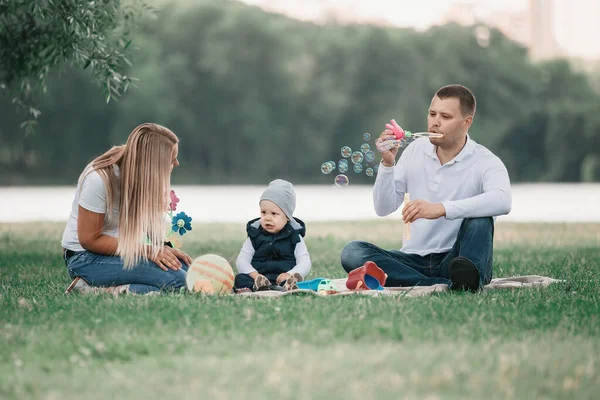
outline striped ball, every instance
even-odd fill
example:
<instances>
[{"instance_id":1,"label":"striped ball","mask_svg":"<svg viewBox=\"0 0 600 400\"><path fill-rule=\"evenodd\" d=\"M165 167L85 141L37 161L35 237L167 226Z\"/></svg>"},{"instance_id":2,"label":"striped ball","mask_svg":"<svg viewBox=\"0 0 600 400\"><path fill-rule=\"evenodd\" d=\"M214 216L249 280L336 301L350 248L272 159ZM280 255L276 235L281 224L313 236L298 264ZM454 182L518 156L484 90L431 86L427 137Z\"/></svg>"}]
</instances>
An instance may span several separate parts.
<instances>
[{"instance_id":1,"label":"striped ball","mask_svg":"<svg viewBox=\"0 0 600 400\"><path fill-rule=\"evenodd\" d=\"M227 294L231 292L234 281L234 273L232 267L226 259L220 256L213 254L208 254L196 258L188 270L186 280L187 289L192 292L200 292L208 294Z\"/></svg>"}]
</instances>

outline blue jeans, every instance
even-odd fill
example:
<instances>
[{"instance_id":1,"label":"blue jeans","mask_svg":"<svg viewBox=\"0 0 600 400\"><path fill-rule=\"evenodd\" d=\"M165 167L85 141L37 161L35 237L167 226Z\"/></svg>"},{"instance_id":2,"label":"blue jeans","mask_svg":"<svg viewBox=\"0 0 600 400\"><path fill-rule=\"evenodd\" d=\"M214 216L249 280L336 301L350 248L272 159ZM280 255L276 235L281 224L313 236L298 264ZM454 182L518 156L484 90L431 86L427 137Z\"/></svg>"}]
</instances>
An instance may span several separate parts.
<instances>
[{"instance_id":1,"label":"blue jeans","mask_svg":"<svg viewBox=\"0 0 600 400\"><path fill-rule=\"evenodd\" d=\"M388 276L385 286L430 286L436 284L447 284L451 286L449 266L451 259L460 256L465 257L472 261L479 271L480 287L490 283L492 276L493 242L494 224L493 218L489 217L464 219L459 230L455 244L449 252L435 253L424 256L405 253L395 250L384 250L368 242L354 241L347 244L342 251L341 262L344 269L349 272L363 265L367 261L374 261Z\"/></svg>"},{"instance_id":2,"label":"blue jeans","mask_svg":"<svg viewBox=\"0 0 600 400\"><path fill-rule=\"evenodd\" d=\"M129 292L139 294L157 291L176 291L186 286L186 275L189 267L180 259L183 268L177 271L171 270L164 271L152 261L142 261L129 270L124 269L122 259L117 256L101 255L87 251L78 252L66 260L68 274L71 278L80 277L87 281L91 286L116 286L129 284Z\"/></svg>"}]
</instances>

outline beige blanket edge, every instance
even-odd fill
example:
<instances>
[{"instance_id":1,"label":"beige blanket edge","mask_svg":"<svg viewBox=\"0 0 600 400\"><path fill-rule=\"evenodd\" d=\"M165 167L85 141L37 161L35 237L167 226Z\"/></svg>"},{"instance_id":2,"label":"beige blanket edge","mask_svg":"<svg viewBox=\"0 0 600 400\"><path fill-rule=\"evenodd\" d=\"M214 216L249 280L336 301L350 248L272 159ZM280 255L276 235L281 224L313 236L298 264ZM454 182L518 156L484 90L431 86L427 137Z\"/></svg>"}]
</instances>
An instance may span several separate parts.
<instances>
[{"instance_id":1,"label":"beige blanket edge","mask_svg":"<svg viewBox=\"0 0 600 400\"><path fill-rule=\"evenodd\" d=\"M332 282L337 289L337 293L329 294L318 293L311 290L294 290L286 292L272 291L264 291L249 293L242 293L237 296L265 298L275 298L292 295L303 294L310 294L318 296L333 296L356 295L383 296L401 296L412 297L425 296L446 291L448 290L448 286L444 284L439 284L431 286L409 287L386 287L383 291L379 290L353 291L346 288L346 278L342 279L333 279ZM488 285L484 286L484 290L505 289L510 289L528 287L546 287L553 283L562 282L562 281L548 277L535 275L528 275L503 278L495 278Z\"/></svg>"}]
</instances>

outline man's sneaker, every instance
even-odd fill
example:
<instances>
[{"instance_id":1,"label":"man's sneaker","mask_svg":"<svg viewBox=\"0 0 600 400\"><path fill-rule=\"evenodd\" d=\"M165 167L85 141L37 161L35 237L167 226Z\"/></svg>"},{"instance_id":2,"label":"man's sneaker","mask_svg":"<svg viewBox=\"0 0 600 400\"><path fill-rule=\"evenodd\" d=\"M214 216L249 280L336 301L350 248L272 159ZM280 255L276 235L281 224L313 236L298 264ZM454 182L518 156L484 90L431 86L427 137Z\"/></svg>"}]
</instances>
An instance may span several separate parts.
<instances>
[{"instance_id":1,"label":"man's sneaker","mask_svg":"<svg viewBox=\"0 0 600 400\"><path fill-rule=\"evenodd\" d=\"M454 257L449 264L450 276L450 280L452 281L451 290L462 290L475 291L479 289L479 272L473 262L467 258L463 257Z\"/></svg>"},{"instance_id":2,"label":"man's sneaker","mask_svg":"<svg viewBox=\"0 0 600 400\"><path fill-rule=\"evenodd\" d=\"M91 287L84 279L80 277L76 277L67 288L65 291L65 294L69 294L73 291L83 292L88 291L92 288Z\"/></svg>"},{"instance_id":3,"label":"man's sneaker","mask_svg":"<svg viewBox=\"0 0 600 400\"><path fill-rule=\"evenodd\" d=\"M271 283L268 278L267 278L263 275L259 275L254 279L253 291L266 290L271 284Z\"/></svg>"}]
</instances>

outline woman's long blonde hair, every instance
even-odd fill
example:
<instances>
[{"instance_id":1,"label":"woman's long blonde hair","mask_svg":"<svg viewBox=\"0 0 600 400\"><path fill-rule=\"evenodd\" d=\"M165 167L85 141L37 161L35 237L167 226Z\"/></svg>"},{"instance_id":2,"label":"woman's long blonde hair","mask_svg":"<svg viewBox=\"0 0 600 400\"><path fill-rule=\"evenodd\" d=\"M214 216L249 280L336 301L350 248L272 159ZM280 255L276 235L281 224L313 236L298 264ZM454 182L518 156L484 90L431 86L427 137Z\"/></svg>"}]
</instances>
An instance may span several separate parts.
<instances>
[{"instance_id":1,"label":"woman's long blonde hair","mask_svg":"<svg viewBox=\"0 0 600 400\"><path fill-rule=\"evenodd\" d=\"M119 201L119 219L118 223L119 233L117 255L121 255L126 269L130 269L142 259L149 257L145 243L147 239L151 248L151 253L154 258L163 247L166 232L165 215L167 208L173 152L173 148L179 141L174 133L161 125L150 123L144 123L135 128L129 136L125 145L115 146L92 161L80 177L80 182L86 174L94 170L102 177L107 193L107 212L105 216L109 222L112 218L112 209L115 199ZM120 177L116 176L115 165L120 168Z\"/></svg>"}]
</instances>

